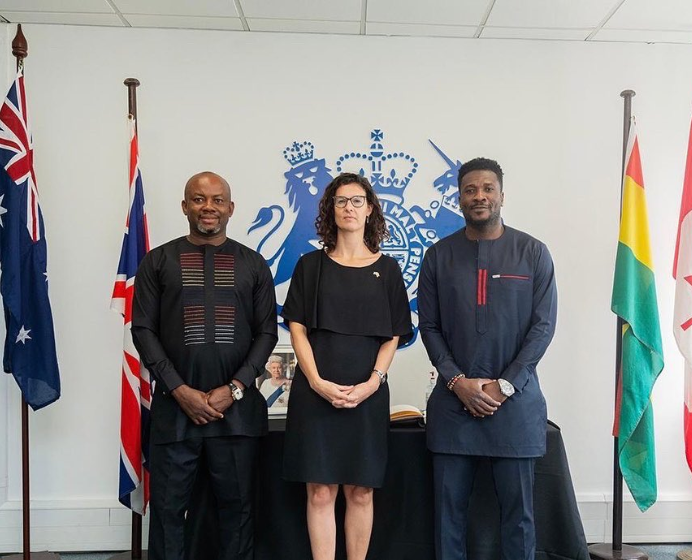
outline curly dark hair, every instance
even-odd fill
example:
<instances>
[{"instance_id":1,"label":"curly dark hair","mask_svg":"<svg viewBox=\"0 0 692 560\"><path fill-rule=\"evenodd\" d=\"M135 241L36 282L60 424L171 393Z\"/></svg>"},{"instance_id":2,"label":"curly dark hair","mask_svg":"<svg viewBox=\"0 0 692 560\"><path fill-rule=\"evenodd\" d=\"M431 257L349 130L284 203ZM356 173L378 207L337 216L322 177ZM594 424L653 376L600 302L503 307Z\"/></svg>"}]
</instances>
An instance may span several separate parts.
<instances>
[{"instance_id":1,"label":"curly dark hair","mask_svg":"<svg viewBox=\"0 0 692 560\"><path fill-rule=\"evenodd\" d=\"M500 190L501 192L503 189L503 170L497 161L482 157L478 157L465 162L460 168L458 174L458 187L460 187L463 176L472 171L482 170L483 171L492 171L497 177L499 182Z\"/></svg>"},{"instance_id":2,"label":"curly dark hair","mask_svg":"<svg viewBox=\"0 0 692 560\"><path fill-rule=\"evenodd\" d=\"M324 248L329 252L335 249L337 238L337 228L335 220L334 197L339 187L354 183L361 187L365 192L367 203L372 206L372 211L365 226L364 241L368 249L373 253L377 252L382 241L389 238L389 235L380 203L368 179L358 174L352 173L341 173L329 183L319 203L319 212L315 222L317 233Z\"/></svg>"}]
</instances>

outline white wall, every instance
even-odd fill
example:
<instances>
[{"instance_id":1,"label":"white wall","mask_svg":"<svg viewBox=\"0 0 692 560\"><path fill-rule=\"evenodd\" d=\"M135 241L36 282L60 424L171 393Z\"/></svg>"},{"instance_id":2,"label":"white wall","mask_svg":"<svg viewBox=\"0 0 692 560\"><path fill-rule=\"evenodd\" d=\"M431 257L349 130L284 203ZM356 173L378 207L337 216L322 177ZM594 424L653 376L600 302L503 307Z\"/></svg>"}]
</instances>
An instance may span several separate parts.
<instances>
[{"instance_id":1,"label":"white wall","mask_svg":"<svg viewBox=\"0 0 692 560\"><path fill-rule=\"evenodd\" d=\"M57 403L31 416L34 542L37 549L116 549L129 547L128 513L116 501L117 481L121 320L108 309L126 209L126 76L139 77L140 146L152 241L157 245L187 230L179 208L184 180L198 170L211 169L231 179L237 210L231 222L231 235L254 246L258 238L244 235L261 206L285 202L282 149L294 140L311 140L333 170L338 154L368 148L371 128L384 129L386 149L412 153L421 164L406 200L425 202L433 196L432 180L446 168L427 142L430 138L456 160L484 155L498 159L506 171L505 221L547 242L556 263L560 300L558 333L539 369L551 419L561 426L589 541L609 539L612 460L612 420L615 320L609 308L617 234L622 128L621 89L634 89L654 248L666 367L655 389L659 502L644 516L627 502L624 539L641 542L692 540L692 478L684 461L682 441L682 364L671 333L673 289L671 269L692 101L692 52L686 46L292 35L26 25L30 51L26 72L36 152L36 165L49 246L49 274L64 394ZM0 413L0 505L0 551L17 549L20 542L20 432L18 392L13 382L0 379L0 403L8 402L7 415ZM401 352L391 369L393 402L421 405L430 367L421 344ZM0 52L6 51L15 27L0 29ZM0 60L10 78L13 58Z\"/></svg>"}]
</instances>

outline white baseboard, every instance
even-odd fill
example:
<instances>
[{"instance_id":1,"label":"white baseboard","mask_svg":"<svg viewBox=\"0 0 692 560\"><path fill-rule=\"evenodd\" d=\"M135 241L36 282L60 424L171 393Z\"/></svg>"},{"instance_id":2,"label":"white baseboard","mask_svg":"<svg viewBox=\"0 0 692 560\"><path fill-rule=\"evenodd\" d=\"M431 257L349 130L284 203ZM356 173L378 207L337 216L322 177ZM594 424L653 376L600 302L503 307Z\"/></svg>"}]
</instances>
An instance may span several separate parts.
<instances>
[{"instance_id":1,"label":"white baseboard","mask_svg":"<svg viewBox=\"0 0 692 560\"><path fill-rule=\"evenodd\" d=\"M62 501L31 501L31 545L32 551L48 550L65 552L72 551L115 551L131 549L131 512L116 501L106 500L66 500ZM20 551L22 543L22 520L21 501L8 501L0 507L0 553ZM145 517L143 524L143 541L145 549L148 530L148 518Z\"/></svg>"},{"instance_id":2,"label":"white baseboard","mask_svg":"<svg viewBox=\"0 0 692 560\"><path fill-rule=\"evenodd\" d=\"M113 500L62 500L58 501L33 501L31 505L31 534L32 550L73 551L116 551L129 549L131 540L131 512ZM632 501L625 501L623 509L623 541L628 543L661 542L692 542L692 495L660 497L657 503L642 515ZM577 499L587 540L591 543L612 542L612 498L602 494L580 494ZM9 501L0 506L0 553L20 551L22 540L21 501ZM145 516L143 527L143 538L145 544L148 531L148 521Z\"/></svg>"},{"instance_id":3,"label":"white baseboard","mask_svg":"<svg viewBox=\"0 0 692 560\"><path fill-rule=\"evenodd\" d=\"M623 519L622 528L623 542L630 543L692 542L692 495L661 495L656 503L645 512L641 513L631 498L623 500ZM577 501L588 543L612 542L612 496L601 494L578 494Z\"/></svg>"}]
</instances>

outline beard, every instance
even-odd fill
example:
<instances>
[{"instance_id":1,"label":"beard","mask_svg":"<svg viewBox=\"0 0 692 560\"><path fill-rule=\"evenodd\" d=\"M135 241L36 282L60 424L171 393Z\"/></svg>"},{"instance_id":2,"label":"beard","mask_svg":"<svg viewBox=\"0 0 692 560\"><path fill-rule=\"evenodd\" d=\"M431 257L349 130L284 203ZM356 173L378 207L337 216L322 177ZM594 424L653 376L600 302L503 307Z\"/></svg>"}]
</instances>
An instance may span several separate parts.
<instances>
[{"instance_id":1,"label":"beard","mask_svg":"<svg viewBox=\"0 0 692 560\"><path fill-rule=\"evenodd\" d=\"M500 210L499 208L495 209L491 209L488 217L484 219L476 219L471 215L470 211L468 217L465 213L464 217L467 224L475 228L480 230L495 226L501 222L501 216Z\"/></svg>"},{"instance_id":2,"label":"beard","mask_svg":"<svg viewBox=\"0 0 692 560\"><path fill-rule=\"evenodd\" d=\"M218 233L221 231L221 227L222 226L218 225L214 227L204 227L201 223L197 223L196 226L197 230L201 233L207 235L213 235Z\"/></svg>"}]
</instances>

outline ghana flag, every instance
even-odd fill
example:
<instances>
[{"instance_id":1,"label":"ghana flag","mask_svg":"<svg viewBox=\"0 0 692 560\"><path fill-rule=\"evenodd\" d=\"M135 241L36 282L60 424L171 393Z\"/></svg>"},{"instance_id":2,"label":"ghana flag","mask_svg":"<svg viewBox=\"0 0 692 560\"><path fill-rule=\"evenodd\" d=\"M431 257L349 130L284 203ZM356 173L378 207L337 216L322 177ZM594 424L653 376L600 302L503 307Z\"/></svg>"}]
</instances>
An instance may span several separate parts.
<instances>
[{"instance_id":1,"label":"ghana flag","mask_svg":"<svg viewBox=\"0 0 692 560\"><path fill-rule=\"evenodd\" d=\"M621 367L618 377L613 434L619 438L619 463L622 474L639 509L645 512L657 499L653 409L650 399L653 386L664 365L650 243L645 193L638 142L634 122L632 118L627 146L626 167L623 183L621 218L611 308L623 321Z\"/></svg>"}]
</instances>

